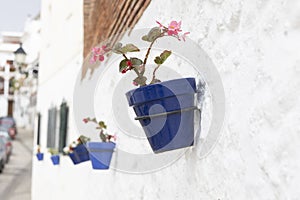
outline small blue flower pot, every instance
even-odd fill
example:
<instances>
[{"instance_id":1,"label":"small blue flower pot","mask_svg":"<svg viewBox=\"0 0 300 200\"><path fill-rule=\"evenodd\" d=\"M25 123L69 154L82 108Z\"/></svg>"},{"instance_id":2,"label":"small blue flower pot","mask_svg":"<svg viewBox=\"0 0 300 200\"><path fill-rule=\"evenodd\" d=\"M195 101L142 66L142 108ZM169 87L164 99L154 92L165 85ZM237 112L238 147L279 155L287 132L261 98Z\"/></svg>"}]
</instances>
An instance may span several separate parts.
<instances>
[{"instance_id":1,"label":"small blue flower pot","mask_svg":"<svg viewBox=\"0 0 300 200\"><path fill-rule=\"evenodd\" d=\"M110 164L112 157L113 152L115 148L115 143L111 142L88 142L87 144L87 148L89 152L90 160L91 160L93 169L101 169L99 170L109 169Z\"/></svg>"},{"instance_id":2,"label":"small blue flower pot","mask_svg":"<svg viewBox=\"0 0 300 200\"><path fill-rule=\"evenodd\" d=\"M194 104L194 98L196 91L196 84L194 78L180 78L182 79L177 79L144 86L130 91L126 93L126 96L130 106L132 106L137 116L136 118L142 126L154 153L158 153L186 147L192 146L194 142L194 111L196 108Z\"/></svg>"},{"instance_id":3,"label":"small blue flower pot","mask_svg":"<svg viewBox=\"0 0 300 200\"><path fill-rule=\"evenodd\" d=\"M86 145L81 144L74 148L73 153L70 153L69 155L71 159L75 165L86 161L90 160L88 151L87 150L85 146Z\"/></svg>"},{"instance_id":4,"label":"small blue flower pot","mask_svg":"<svg viewBox=\"0 0 300 200\"><path fill-rule=\"evenodd\" d=\"M60 156L58 155L52 155L51 158L53 165L59 165L60 161Z\"/></svg>"},{"instance_id":5,"label":"small blue flower pot","mask_svg":"<svg viewBox=\"0 0 300 200\"><path fill-rule=\"evenodd\" d=\"M42 153L38 153L36 154L38 161L42 161L44 156L44 154Z\"/></svg>"}]
</instances>

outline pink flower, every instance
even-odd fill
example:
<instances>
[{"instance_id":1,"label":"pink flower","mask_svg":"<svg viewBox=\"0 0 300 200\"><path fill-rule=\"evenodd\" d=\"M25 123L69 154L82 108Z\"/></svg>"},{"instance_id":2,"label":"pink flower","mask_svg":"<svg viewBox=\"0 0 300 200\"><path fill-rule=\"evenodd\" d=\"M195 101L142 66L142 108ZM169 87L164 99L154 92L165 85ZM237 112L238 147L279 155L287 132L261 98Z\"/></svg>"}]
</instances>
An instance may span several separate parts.
<instances>
[{"instance_id":1,"label":"pink flower","mask_svg":"<svg viewBox=\"0 0 300 200\"><path fill-rule=\"evenodd\" d=\"M92 56L90 60L91 65L92 64L96 62L97 60L97 56L93 55Z\"/></svg>"},{"instance_id":2,"label":"pink flower","mask_svg":"<svg viewBox=\"0 0 300 200\"><path fill-rule=\"evenodd\" d=\"M103 61L104 60L104 56L103 55L99 55L99 61Z\"/></svg>"},{"instance_id":3,"label":"pink flower","mask_svg":"<svg viewBox=\"0 0 300 200\"><path fill-rule=\"evenodd\" d=\"M104 54L108 52L107 48L104 44L100 49L100 47L96 47L92 48L92 56L90 60L91 65L92 64L94 63L98 60L100 61L104 61Z\"/></svg>"},{"instance_id":4,"label":"pink flower","mask_svg":"<svg viewBox=\"0 0 300 200\"><path fill-rule=\"evenodd\" d=\"M133 80L133 84L134 86L138 86L138 83L134 81Z\"/></svg>"},{"instance_id":5,"label":"pink flower","mask_svg":"<svg viewBox=\"0 0 300 200\"><path fill-rule=\"evenodd\" d=\"M96 55L100 54L101 49L98 47L94 47L92 48L92 52L95 56Z\"/></svg>"},{"instance_id":6,"label":"pink flower","mask_svg":"<svg viewBox=\"0 0 300 200\"><path fill-rule=\"evenodd\" d=\"M177 22L178 21L171 21L171 23L169 24L167 33L169 36L174 35L178 35L178 31L179 32L183 31L179 28L181 28L181 21Z\"/></svg>"},{"instance_id":7,"label":"pink flower","mask_svg":"<svg viewBox=\"0 0 300 200\"><path fill-rule=\"evenodd\" d=\"M112 137L114 141L116 141L117 137L115 133Z\"/></svg>"},{"instance_id":8,"label":"pink flower","mask_svg":"<svg viewBox=\"0 0 300 200\"><path fill-rule=\"evenodd\" d=\"M186 36L191 33L189 32L185 32L182 36L183 41L186 41Z\"/></svg>"},{"instance_id":9,"label":"pink flower","mask_svg":"<svg viewBox=\"0 0 300 200\"><path fill-rule=\"evenodd\" d=\"M84 123L88 123L89 120L86 118L84 118L83 121Z\"/></svg>"}]
</instances>

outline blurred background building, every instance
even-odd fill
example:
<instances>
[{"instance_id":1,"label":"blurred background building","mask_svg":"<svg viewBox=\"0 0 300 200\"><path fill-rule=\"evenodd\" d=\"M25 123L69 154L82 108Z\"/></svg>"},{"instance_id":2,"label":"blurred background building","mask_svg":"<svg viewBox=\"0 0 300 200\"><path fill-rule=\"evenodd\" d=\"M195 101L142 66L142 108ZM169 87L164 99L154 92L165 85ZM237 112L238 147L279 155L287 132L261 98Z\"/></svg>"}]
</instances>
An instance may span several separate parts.
<instances>
[{"instance_id":1,"label":"blurred background building","mask_svg":"<svg viewBox=\"0 0 300 200\"><path fill-rule=\"evenodd\" d=\"M73 199L171 199L245 199L297 199L297 182L300 178L294 171L299 168L299 162L295 162L296 158L296 145L299 139L299 130L294 129L299 123L292 119L299 118L299 99L295 95L299 90L299 53L300 43L297 43L299 34L299 4L298 0L288 1L264 1L212 0L208 1L154 0L83 0L75 1L43 0L40 18L35 18L28 25L27 34L12 37L14 42L10 48L4 49L5 39L0 50L8 56L1 64L6 70L0 72L2 89L1 100L4 106L0 113L6 114L10 111L10 100L16 99L9 94L9 81L14 75L12 63L13 53L21 40L25 50L32 48L33 55L28 55L27 68L39 67L38 79L37 110L40 114L40 124L36 126L34 146L40 144L45 153L47 147L61 148L63 144L67 144L79 136L73 117L73 90L78 73L87 74L87 69L81 69L83 61L90 49L100 41L126 29L152 27L156 20L167 23L173 20L183 20L185 29L191 32L190 37L202 47L217 66L225 88L227 114L221 138L214 150L207 158L199 157L195 150L185 155L172 165L154 173L134 175L113 171L93 171L89 162L74 167L69 157L61 157L61 166L53 167L49 158L43 162L33 161L32 200ZM25 88L20 91L19 99L15 100L18 104L33 106L36 100L36 87ZM40 43L40 51L35 51L35 45L31 47L31 41L36 44ZM30 111L19 110L16 116L21 116ZM37 85L36 79L32 79L29 84ZM32 120L32 114L28 114L28 120ZM62 126L67 127L66 131L61 131ZM285 136L288 131L292 137Z\"/></svg>"},{"instance_id":2,"label":"blurred background building","mask_svg":"<svg viewBox=\"0 0 300 200\"><path fill-rule=\"evenodd\" d=\"M14 59L14 52L19 48L19 44L21 41L22 33L16 32L1 32L0 49L0 103L0 116L13 115L14 101L14 89L12 86L15 79L16 74L17 76L16 68L13 63Z\"/></svg>"},{"instance_id":3,"label":"blurred background building","mask_svg":"<svg viewBox=\"0 0 300 200\"><path fill-rule=\"evenodd\" d=\"M13 116L16 120L18 126L26 128L33 128L34 124L37 90L38 65L40 44L40 38L39 15L34 18L28 18L25 24L24 32L1 32L0 49L0 99L1 103L0 116ZM16 54L24 55L22 63L18 63Z\"/></svg>"}]
</instances>

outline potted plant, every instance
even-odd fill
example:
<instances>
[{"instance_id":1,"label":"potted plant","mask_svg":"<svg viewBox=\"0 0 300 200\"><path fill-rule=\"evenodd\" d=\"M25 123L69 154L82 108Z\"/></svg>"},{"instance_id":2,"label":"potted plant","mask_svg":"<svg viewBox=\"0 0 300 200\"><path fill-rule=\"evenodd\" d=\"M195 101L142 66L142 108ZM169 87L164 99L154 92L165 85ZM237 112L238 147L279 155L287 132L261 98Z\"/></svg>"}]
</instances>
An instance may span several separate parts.
<instances>
[{"instance_id":1,"label":"potted plant","mask_svg":"<svg viewBox=\"0 0 300 200\"><path fill-rule=\"evenodd\" d=\"M40 146L38 146L37 149L36 158L37 156L38 161L42 161L44 156L43 152L42 154L41 151Z\"/></svg>"},{"instance_id":2,"label":"potted plant","mask_svg":"<svg viewBox=\"0 0 300 200\"><path fill-rule=\"evenodd\" d=\"M95 118L91 119L90 118L86 118L82 120L86 123L91 122L97 124L96 130L97 129L99 129L99 136L102 141L103 142L87 142L87 148L89 152L90 160L91 160L93 169L109 169L110 164L113 152L116 144L112 141L116 141L116 136L104 132L107 128L107 127L103 121L98 122Z\"/></svg>"},{"instance_id":3,"label":"potted plant","mask_svg":"<svg viewBox=\"0 0 300 200\"><path fill-rule=\"evenodd\" d=\"M91 139L85 136L81 135L77 140L72 142L68 147L64 148L64 150L65 154L69 155L74 165L90 160L88 151L87 151L86 147L86 143Z\"/></svg>"},{"instance_id":4,"label":"potted plant","mask_svg":"<svg viewBox=\"0 0 300 200\"><path fill-rule=\"evenodd\" d=\"M60 158L58 150L53 148L51 148L47 151L49 151L51 155L51 160L54 166L55 165L59 165L60 161Z\"/></svg>"},{"instance_id":5,"label":"potted plant","mask_svg":"<svg viewBox=\"0 0 300 200\"><path fill-rule=\"evenodd\" d=\"M153 46L158 39L165 37L173 37L180 41L185 41L188 32L182 34L181 26L181 22L172 21L167 27L158 22L158 26L153 28L145 35L141 39L149 43L149 47L143 59L132 57L128 57L126 53L140 51L139 48L132 44L123 45L118 43L112 47L109 44L93 48L90 61L91 63L104 60L104 55L111 52L124 56L119 65L119 72L124 73L132 71L138 76L133 80L133 84L140 87L127 92L126 95L129 105L132 106L137 116L135 119L139 121L145 132L152 149L156 153L192 146L194 141L194 111L196 108L194 104L194 98L196 91L196 84L194 78L183 78L161 82L156 76L156 72L164 63L171 54L171 50L165 50L159 55L155 57L154 62L157 65L152 74L152 78L147 82L148 78L144 76L149 55Z\"/></svg>"}]
</instances>

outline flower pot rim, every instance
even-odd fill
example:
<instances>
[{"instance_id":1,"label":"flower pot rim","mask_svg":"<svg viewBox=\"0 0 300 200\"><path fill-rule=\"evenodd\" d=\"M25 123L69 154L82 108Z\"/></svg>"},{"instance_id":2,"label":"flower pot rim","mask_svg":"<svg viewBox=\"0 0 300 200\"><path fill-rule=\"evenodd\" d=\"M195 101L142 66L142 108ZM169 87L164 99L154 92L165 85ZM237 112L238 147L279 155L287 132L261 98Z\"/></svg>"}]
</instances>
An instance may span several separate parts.
<instances>
[{"instance_id":1,"label":"flower pot rim","mask_svg":"<svg viewBox=\"0 0 300 200\"><path fill-rule=\"evenodd\" d=\"M88 150L89 152L92 149L109 149L113 150L115 148L116 144L117 143L111 142L87 142L86 147Z\"/></svg>"},{"instance_id":2,"label":"flower pot rim","mask_svg":"<svg viewBox=\"0 0 300 200\"><path fill-rule=\"evenodd\" d=\"M197 93L196 92L196 87L195 78L191 77L187 77L189 78L184 78L174 79L157 83L140 87L129 91L125 94L127 98L130 107L131 106L141 104L146 102L153 101L158 99L165 98L178 95L191 94ZM166 92L161 92L166 88L170 88L171 86L173 90L174 88L174 93L166 90ZM182 84L182 82L189 83L191 87L187 87L187 84ZM159 91L155 93L153 91Z\"/></svg>"}]
</instances>

